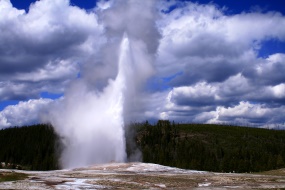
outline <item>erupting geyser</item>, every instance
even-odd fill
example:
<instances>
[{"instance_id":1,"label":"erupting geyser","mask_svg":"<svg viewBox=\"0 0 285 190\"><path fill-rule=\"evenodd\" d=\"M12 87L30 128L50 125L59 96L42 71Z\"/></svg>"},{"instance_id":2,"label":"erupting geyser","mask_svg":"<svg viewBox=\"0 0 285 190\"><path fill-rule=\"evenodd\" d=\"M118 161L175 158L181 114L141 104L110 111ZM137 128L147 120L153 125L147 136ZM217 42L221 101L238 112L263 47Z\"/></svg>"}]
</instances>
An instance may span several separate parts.
<instances>
[{"instance_id":1,"label":"erupting geyser","mask_svg":"<svg viewBox=\"0 0 285 190\"><path fill-rule=\"evenodd\" d=\"M142 87L147 78L153 74L153 70L151 65L157 48L159 36L154 23L153 6L153 1L125 0L118 0L113 2L112 7L106 10L100 11L102 22L105 28L105 33L106 43L101 54L106 53L106 49L116 49L116 52L110 52L104 57L113 56L112 63L101 61L108 68L117 68L115 77L107 74L104 80L108 82L103 86L97 87L88 77L79 79L73 82L62 100L58 102L51 114L51 124L55 126L56 130L63 139L64 148L61 160L62 166L65 168L80 167L97 163L118 162L124 162L126 158L124 127L126 122L132 120L132 109L141 109L140 96ZM98 71L102 64L98 68L95 63L94 68ZM96 75L96 73L90 73L92 71L87 71L91 75ZM139 11L143 8L144 12Z\"/></svg>"},{"instance_id":2,"label":"erupting geyser","mask_svg":"<svg viewBox=\"0 0 285 190\"><path fill-rule=\"evenodd\" d=\"M55 126L67 126L59 128L59 133L66 138L66 146L63 154L62 161L64 167L75 167L99 163L112 162L110 161L122 162L126 160L125 147L123 110L124 100L124 95L126 87L126 76L131 63L128 38L125 34L120 47L119 56L119 70L115 80L109 80L109 84L102 92L88 91L84 83L77 83L76 86L77 91L67 95L64 100L65 107L61 111L61 116L54 120Z\"/></svg>"}]
</instances>

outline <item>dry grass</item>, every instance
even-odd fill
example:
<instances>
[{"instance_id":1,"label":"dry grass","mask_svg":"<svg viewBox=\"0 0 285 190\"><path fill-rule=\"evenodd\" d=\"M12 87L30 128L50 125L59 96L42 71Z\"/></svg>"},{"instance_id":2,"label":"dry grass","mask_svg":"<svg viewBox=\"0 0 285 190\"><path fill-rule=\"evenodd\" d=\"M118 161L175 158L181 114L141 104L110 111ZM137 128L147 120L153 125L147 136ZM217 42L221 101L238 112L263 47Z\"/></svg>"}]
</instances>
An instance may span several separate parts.
<instances>
[{"instance_id":1,"label":"dry grass","mask_svg":"<svg viewBox=\"0 0 285 190\"><path fill-rule=\"evenodd\" d=\"M28 176L28 175L23 173L19 173L12 171L1 171L0 174L0 182L11 181L23 180L29 177Z\"/></svg>"},{"instance_id":2,"label":"dry grass","mask_svg":"<svg viewBox=\"0 0 285 190\"><path fill-rule=\"evenodd\" d=\"M266 175L281 176L285 176L285 168L282 169L274 170L262 172L261 172L257 174Z\"/></svg>"}]
</instances>

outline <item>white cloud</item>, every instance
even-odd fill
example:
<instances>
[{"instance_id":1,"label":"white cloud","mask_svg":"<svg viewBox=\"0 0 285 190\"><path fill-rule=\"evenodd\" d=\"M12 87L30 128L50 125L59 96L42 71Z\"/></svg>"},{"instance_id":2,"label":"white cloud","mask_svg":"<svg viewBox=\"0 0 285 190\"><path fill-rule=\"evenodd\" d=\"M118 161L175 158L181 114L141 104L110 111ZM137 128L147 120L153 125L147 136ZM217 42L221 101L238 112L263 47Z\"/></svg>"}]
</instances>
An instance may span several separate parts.
<instances>
[{"instance_id":1,"label":"white cloud","mask_svg":"<svg viewBox=\"0 0 285 190\"><path fill-rule=\"evenodd\" d=\"M178 72L183 72L185 78L178 85L186 80L196 80L194 81L205 80L210 81L224 80L231 75L235 75L245 69L250 68L250 65L257 63L257 52L262 46L262 42L272 39L281 40L285 41L285 30L281 23L285 23L285 18L281 14L272 12L264 14L262 13L243 13L235 15L225 15L224 12L213 5L201 5L188 2L185 6L179 7L168 14L164 14L162 19L159 23L163 36L159 49L159 56L157 64L157 69L162 76L170 76ZM208 76L201 74L204 69ZM220 79L215 75L220 74ZM219 70L225 73L219 73Z\"/></svg>"},{"instance_id":2,"label":"white cloud","mask_svg":"<svg viewBox=\"0 0 285 190\"><path fill-rule=\"evenodd\" d=\"M79 70L78 68L78 64L69 60L56 60L53 62L49 62L42 68L40 68L34 71L30 72L16 74L14 77L15 80L22 81L40 82L41 81L57 80L59 81L65 79L65 80L69 80L75 78L75 74L77 74Z\"/></svg>"},{"instance_id":3,"label":"white cloud","mask_svg":"<svg viewBox=\"0 0 285 190\"><path fill-rule=\"evenodd\" d=\"M283 15L277 12L269 12L264 14L262 13L252 13L243 13L229 17L226 20L224 27L226 28L227 34L228 39L234 41L240 41L241 39L244 41L251 42L254 40L266 40L269 38L274 38L285 41L285 28L281 26L285 25L285 20Z\"/></svg>"},{"instance_id":4,"label":"white cloud","mask_svg":"<svg viewBox=\"0 0 285 190\"><path fill-rule=\"evenodd\" d=\"M200 83L196 83L198 84L191 86L177 87L173 88L172 93L172 97L173 101L177 104L186 104L190 106L204 106L202 105L212 104L212 102L217 102L221 100L221 98L218 94L218 90L216 86L208 84L204 82Z\"/></svg>"},{"instance_id":5,"label":"white cloud","mask_svg":"<svg viewBox=\"0 0 285 190\"><path fill-rule=\"evenodd\" d=\"M204 122L227 121L244 120L249 123L262 125L262 123L284 123L276 110L282 111L285 100L284 78L285 66L284 54L277 52L267 57L258 54L265 42L272 40L285 42L285 18L282 14L275 12L262 13L254 12L226 15L223 9L220 9L213 4L203 5L189 2L176 4L177 8L169 13L167 6L162 8L166 13L162 15L162 19L158 22L162 35L156 67L159 77L171 78L167 84L173 88L169 90L169 98L165 100L165 105L161 112L163 116L184 121ZM266 116L274 113L278 114L272 119ZM175 2L171 0L169 7ZM231 112L232 117L228 116Z\"/></svg>"},{"instance_id":6,"label":"white cloud","mask_svg":"<svg viewBox=\"0 0 285 190\"><path fill-rule=\"evenodd\" d=\"M92 12L87 13L85 10L69 5L69 0L63 0L53 1L45 0L37 1L31 5L28 12L14 8L9 0L0 1L0 14L6 16L0 18L0 79L3 84L16 83L36 93L32 96L37 96L44 87L48 91L54 91L53 84L55 80L65 86L71 78L75 78L79 71L79 64L94 62L94 53L98 52L98 48L105 42L104 37L102 37L103 27L98 23L98 19L96 14ZM8 98L13 99L14 97L12 93ZM21 97L26 95L24 90Z\"/></svg>"},{"instance_id":7,"label":"white cloud","mask_svg":"<svg viewBox=\"0 0 285 190\"><path fill-rule=\"evenodd\" d=\"M121 0L115 1L101 1L98 7L88 12L82 9L69 5L69 1L65 0L52 1L46 0L36 1L27 12L13 8L9 0L1 0L0 5L0 14L6 17L0 17L0 100L37 98L42 91L60 93L65 91L65 87L80 73L88 88L103 87L108 83L108 79L114 79L117 73L117 63L118 53L117 48L124 31L128 31L134 47L145 50L136 53L139 63L136 67L137 73L129 82L130 86L136 83L136 79L145 79L155 72L151 64L156 54L156 49L159 43L157 58L155 63L156 75L157 79L172 78L166 82L161 83L169 88L160 87L154 88L152 92L130 93L129 98L138 103L129 110L132 118L152 118L166 118L186 121L205 122L226 121L237 118L253 123L284 123L276 110L282 112L285 99L285 54L276 52L266 57L258 54L265 42L272 40L285 42L285 16L276 12L261 13L254 12L226 15L223 8L219 8L213 4L203 5L190 2L160 1L158 9L163 10L155 26L153 21L158 18L156 14L150 14L154 1L129 1L129 7L119 6L111 11L107 11L111 6L125 2ZM132 91L145 89L139 83ZM173 5L177 5L175 9L169 12L168 8ZM277 114L273 120L265 115ZM162 37L157 33L156 26L161 33ZM137 12L141 13L135 19L134 16ZM142 5L146 11L141 12ZM144 57L150 52L149 58Z\"/></svg>"},{"instance_id":8,"label":"white cloud","mask_svg":"<svg viewBox=\"0 0 285 190\"><path fill-rule=\"evenodd\" d=\"M20 102L16 105L12 105L8 106L3 110L0 113L0 128L15 126L21 126L25 125L36 124L39 122L39 118L41 118L42 114L48 110L48 107L53 101L49 99L32 99L28 101L22 101Z\"/></svg>"},{"instance_id":9,"label":"white cloud","mask_svg":"<svg viewBox=\"0 0 285 190\"><path fill-rule=\"evenodd\" d=\"M276 108L271 108L261 104L254 104L247 102L240 102L240 104L236 106L227 108L223 107L218 107L217 109L217 113L218 117L216 121L216 122L235 123L253 124L257 124L260 126L264 126L267 124L278 124L283 125L285 124L281 117L284 115L285 111L285 107L281 106Z\"/></svg>"},{"instance_id":10,"label":"white cloud","mask_svg":"<svg viewBox=\"0 0 285 190\"><path fill-rule=\"evenodd\" d=\"M257 126L258 127L268 127L272 128L281 127L285 127L285 123L282 117L285 112L285 106L275 107L268 107L264 104L254 104L249 102L241 101L237 105L229 107L222 106L218 106L215 111L204 111L195 113L190 116L191 122L204 123L228 124L235 125ZM186 121L185 119L184 117L184 121Z\"/></svg>"},{"instance_id":11,"label":"white cloud","mask_svg":"<svg viewBox=\"0 0 285 190\"><path fill-rule=\"evenodd\" d=\"M281 98L279 99L283 98L284 100L285 96L285 83L280 84L275 86L273 86L271 90L272 90L273 94L276 98Z\"/></svg>"},{"instance_id":12,"label":"white cloud","mask_svg":"<svg viewBox=\"0 0 285 190\"><path fill-rule=\"evenodd\" d=\"M251 78L254 82L258 84L259 83L263 85L276 85L281 83L285 81L285 75L283 75L283 71L285 71L285 54L281 53L277 53L269 56L268 58L262 59L256 64L253 67L253 69L250 69L247 74L247 72L245 73L247 77Z\"/></svg>"}]
</instances>

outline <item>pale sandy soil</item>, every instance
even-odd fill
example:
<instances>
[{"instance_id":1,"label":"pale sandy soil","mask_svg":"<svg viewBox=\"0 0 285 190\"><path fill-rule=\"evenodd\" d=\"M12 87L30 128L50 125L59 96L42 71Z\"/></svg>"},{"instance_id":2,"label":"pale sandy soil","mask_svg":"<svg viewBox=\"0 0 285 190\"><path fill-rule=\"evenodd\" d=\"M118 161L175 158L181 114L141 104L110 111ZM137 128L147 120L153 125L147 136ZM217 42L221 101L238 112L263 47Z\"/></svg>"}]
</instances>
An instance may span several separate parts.
<instances>
[{"instance_id":1,"label":"pale sandy soil","mask_svg":"<svg viewBox=\"0 0 285 190\"><path fill-rule=\"evenodd\" d=\"M8 182L0 182L0 189L33 189L37 190L44 189L60 189L65 190L70 189L74 190L87 189L206 189L218 189L216 190L230 189L285 189L285 169L268 172L261 174L236 174L204 172L198 171L177 169L154 164L136 163L109 163L111 164L96 165L84 168L79 168L71 170L63 170L44 172L17 171L7 170L0 170L0 174L5 174L10 172L23 173L27 174L27 178L23 180Z\"/></svg>"}]
</instances>

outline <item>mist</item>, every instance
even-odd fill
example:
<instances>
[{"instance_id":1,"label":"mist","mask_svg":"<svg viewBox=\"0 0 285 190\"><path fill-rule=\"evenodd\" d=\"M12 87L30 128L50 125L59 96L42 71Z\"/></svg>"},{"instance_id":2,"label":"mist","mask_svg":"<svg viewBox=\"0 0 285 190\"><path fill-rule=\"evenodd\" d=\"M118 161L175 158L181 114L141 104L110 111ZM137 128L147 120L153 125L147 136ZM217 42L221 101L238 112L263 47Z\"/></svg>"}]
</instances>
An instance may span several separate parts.
<instances>
[{"instance_id":1,"label":"mist","mask_svg":"<svg viewBox=\"0 0 285 190\"><path fill-rule=\"evenodd\" d=\"M60 160L63 168L71 168L100 163L115 162L122 162L126 161L126 147L125 126L130 122L135 119L135 110L143 110L143 104L140 100L144 90L147 79L154 74L153 64L160 36L155 24L156 17L154 1L150 0L145 1L133 0L115 0L117 1L99 2L96 11L98 18L98 22L103 26L102 38L104 42L99 51L94 53L94 60L87 60L80 72L81 76L72 83L66 91L64 97L53 105L50 113L49 120L63 140L64 149Z\"/></svg>"}]
</instances>

